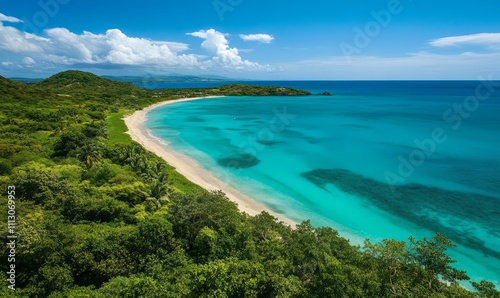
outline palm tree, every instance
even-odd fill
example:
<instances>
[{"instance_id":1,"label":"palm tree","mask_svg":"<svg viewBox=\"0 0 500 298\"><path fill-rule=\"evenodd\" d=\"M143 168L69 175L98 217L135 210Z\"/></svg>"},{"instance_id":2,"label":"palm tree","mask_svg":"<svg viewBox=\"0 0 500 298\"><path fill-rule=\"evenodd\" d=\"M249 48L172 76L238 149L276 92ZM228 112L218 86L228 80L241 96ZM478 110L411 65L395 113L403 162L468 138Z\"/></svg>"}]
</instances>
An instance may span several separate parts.
<instances>
[{"instance_id":1,"label":"palm tree","mask_svg":"<svg viewBox=\"0 0 500 298\"><path fill-rule=\"evenodd\" d=\"M168 202L170 202L169 201L168 197L162 197L158 199L153 197L148 197L145 199L148 209L154 212L155 211L159 211L157 210L161 209L162 205Z\"/></svg>"},{"instance_id":2,"label":"palm tree","mask_svg":"<svg viewBox=\"0 0 500 298\"><path fill-rule=\"evenodd\" d=\"M171 189L166 182L158 180L155 180L152 184L150 192L150 196L157 199L164 197L169 197L171 190Z\"/></svg>"},{"instance_id":3,"label":"palm tree","mask_svg":"<svg viewBox=\"0 0 500 298\"><path fill-rule=\"evenodd\" d=\"M134 158L135 158L141 154L140 148L135 143L130 145L129 145L122 149L119 154L120 159L125 162L129 162Z\"/></svg>"},{"instance_id":4,"label":"palm tree","mask_svg":"<svg viewBox=\"0 0 500 298\"><path fill-rule=\"evenodd\" d=\"M157 162L155 163L148 163L144 173L143 172L143 176L146 180L150 181L154 181L156 180L161 182L166 183L168 179L168 175L165 171L165 165L161 163Z\"/></svg>"},{"instance_id":5,"label":"palm tree","mask_svg":"<svg viewBox=\"0 0 500 298\"><path fill-rule=\"evenodd\" d=\"M148 168L148 164L147 159L140 155L136 155L129 158L128 161L130 165L134 171L142 173Z\"/></svg>"},{"instance_id":6,"label":"palm tree","mask_svg":"<svg viewBox=\"0 0 500 298\"><path fill-rule=\"evenodd\" d=\"M96 142L87 142L86 144L79 149L78 157L80 161L84 162L86 166L88 169L92 168L95 164L99 163L102 159L102 157L99 144Z\"/></svg>"}]
</instances>

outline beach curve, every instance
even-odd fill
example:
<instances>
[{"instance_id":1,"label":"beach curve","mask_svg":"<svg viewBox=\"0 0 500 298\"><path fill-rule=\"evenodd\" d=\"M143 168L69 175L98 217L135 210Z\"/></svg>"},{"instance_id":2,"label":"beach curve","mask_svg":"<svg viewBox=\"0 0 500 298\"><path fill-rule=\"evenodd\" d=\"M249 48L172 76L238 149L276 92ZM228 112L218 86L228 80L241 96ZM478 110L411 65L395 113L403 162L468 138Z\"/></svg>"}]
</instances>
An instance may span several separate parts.
<instances>
[{"instance_id":1,"label":"beach curve","mask_svg":"<svg viewBox=\"0 0 500 298\"><path fill-rule=\"evenodd\" d=\"M281 221L293 227L298 223L280 214L278 214L256 201L250 198L231 186L217 178L213 173L205 169L192 158L180 152L172 150L168 145L160 141L145 128L144 123L147 119L147 113L154 109L174 103L211 98L218 98L224 96L210 96L204 97L185 98L176 100L170 100L157 103L140 110L135 111L133 114L125 116L123 119L128 129L127 134L136 142L146 149L164 160L170 165L174 167L176 171L192 182L209 191L217 190L221 190L225 193L226 197L237 205L240 211L246 213L251 216L259 215L263 210L276 217Z\"/></svg>"}]
</instances>

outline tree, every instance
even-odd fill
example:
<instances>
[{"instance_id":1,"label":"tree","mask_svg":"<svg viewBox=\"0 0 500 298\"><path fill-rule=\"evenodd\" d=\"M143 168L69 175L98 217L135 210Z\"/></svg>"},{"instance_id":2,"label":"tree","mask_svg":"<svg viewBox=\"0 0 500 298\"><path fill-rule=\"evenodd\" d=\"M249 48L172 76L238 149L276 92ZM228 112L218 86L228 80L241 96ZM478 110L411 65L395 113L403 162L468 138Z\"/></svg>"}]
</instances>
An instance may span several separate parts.
<instances>
[{"instance_id":1,"label":"tree","mask_svg":"<svg viewBox=\"0 0 500 298\"><path fill-rule=\"evenodd\" d=\"M172 284L175 284L176 292L183 292L182 297L250 297L273 297L272 279L268 277L262 264L233 258L223 259L199 265L191 265L178 271ZM285 295L280 297L286 297Z\"/></svg>"},{"instance_id":2,"label":"tree","mask_svg":"<svg viewBox=\"0 0 500 298\"><path fill-rule=\"evenodd\" d=\"M309 282L313 277L317 271L321 262L325 260L324 255L313 226L309 221L305 221L295 227L297 228L292 231L292 236L287 244L286 254L288 258L290 258L293 263L294 269L294 274L306 282Z\"/></svg>"},{"instance_id":3,"label":"tree","mask_svg":"<svg viewBox=\"0 0 500 298\"><path fill-rule=\"evenodd\" d=\"M104 284L98 291L100 295L98 297L116 297L129 298L142 297L146 298L161 297L166 297L169 293L162 289L162 285L158 284L153 278L144 276L135 276L131 277L117 277Z\"/></svg>"},{"instance_id":4,"label":"tree","mask_svg":"<svg viewBox=\"0 0 500 298\"><path fill-rule=\"evenodd\" d=\"M166 181L158 180L154 180L151 186L150 194L151 195L149 196L159 200L163 198L168 199L169 196L171 192L171 188L168 186Z\"/></svg>"},{"instance_id":5,"label":"tree","mask_svg":"<svg viewBox=\"0 0 500 298\"><path fill-rule=\"evenodd\" d=\"M147 211L151 212L155 212L158 211L163 208L166 210L167 209L165 204L169 202L168 196L163 196L165 197L158 198L158 199L154 197L147 197L145 200Z\"/></svg>"},{"instance_id":6,"label":"tree","mask_svg":"<svg viewBox=\"0 0 500 298\"><path fill-rule=\"evenodd\" d=\"M490 282L483 280L482 281L478 283L476 282L472 282L473 287L478 291L478 294L477 294L479 298L500 298L500 292L495 289L495 285L491 282Z\"/></svg>"},{"instance_id":7,"label":"tree","mask_svg":"<svg viewBox=\"0 0 500 298\"><path fill-rule=\"evenodd\" d=\"M388 282L390 287L390 292L394 295L401 295L406 292L407 285L404 283L403 279L408 276L408 267L410 259L410 255L406 248L406 242L402 241L397 241L393 239L385 239L380 243L373 244L368 240L365 241L365 248L366 252L375 257L378 261L384 282Z\"/></svg>"},{"instance_id":8,"label":"tree","mask_svg":"<svg viewBox=\"0 0 500 298\"><path fill-rule=\"evenodd\" d=\"M74 128L69 128L64 131L56 142L54 148L54 156L67 156L73 151L83 146L87 139L80 129Z\"/></svg>"},{"instance_id":9,"label":"tree","mask_svg":"<svg viewBox=\"0 0 500 298\"><path fill-rule=\"evenodd\" d=\"M218 247L218 236L217 232L207 227L203 227L199 232L194 242L194 246L193 253L196 257L199 262L202 263L212 259L218 255L218 250L220 250L220 247Z\"/></svg>"},{"instance_id":10,"label":"tree","mask_svg":"<svg viewBox=\"0 0 500 298\"><path fill-rule=\"evenodd\" d=\"M257 215L249 219L251 233L257 248L259 255L263 261L281 259L285 255L286 247L286 240L290 239L293 230L288 226L277 221L277 218L264 211Z\"/></svg>"},{"instance_id":11,"label":"tree","mask_svg":"<svg viewBox=\"0 0 500 298\"><path fill-rule=\"evenodd\" d=\"M51 293L57 291L63 291L67 289L72 286L74 282L72 274L71 269L67 264L63 263L61 264L48 264L44 265L39 269L38 273L34 278L34 286L32 290L34 295L35 293L37 297L46 296Z\"/></svg>"},{"instance_id":12,"label":"tree","mask_svg":"<svg viewBox=\"0 0 500 298\"><path fill-rule=\"evenodd\" d=\"M89 221L98 222L110 222L122 220L128 222L132 220L133 216L128 208L128 204L107 196L99 197L90 197L79 195L66 198L61 205L61 213L64 217L73 222Z\"/></svg>"},{"instance_id":13,"label":"tree","mask_svg":"<svg viewBox=\"0 0 500 298\"><path fill-rule=\"evenodd\" d=\"M317 274L312 278L311 282L307 284L308 294L312 297L322 298L325 297L341 297L345 298L358 297L382 297L379 291L380 287L377 277L371 271L351 265L344 264L337 260L331 257L319 265Z\"/></svg>"},{"instance_id":14,"label":"tree","mask_svg":"<svg viewBox=\"0 0 500 298\"><path fill-rule=\"evenodd\" d=\"M78 150L77 156L81 162L82 161L86 166L88 170L91 168L102 160L102 155L100 146L97 142L93 141L87 141Z\"/></svg>"},{"instance_id":15,"label":"tree","mask_svg":"<svg viewBox=\"0 0 500 298\"><path fill-rule=\"evenodd\" d=\"M409 237L411 247L410 248L410 253L413 261L424 268L423 274L425 279L427 280L427 285L429 289L432 289L434 284L438 282L440 277L445 281L453 283L460 280L468 280L469 278L464 271L458 270L452 267L450 264L457 262L444 253L449 248L455 247L455 245L445 236L440 233L436 233L431 241L424 237L423 240L416 240L412 237Z\"/></svg>"},{"instance_id":16,"label":"tree","mask_svg":"<svg viewBox=\"0 0 500 298\"><path fill-rule=\"evenodd\" d=\"M3 175L8 175L11 173L12 169L12 162L9 160L5 159L1 158L3 159L0 159L0 176Z\"/></svg>"},{"instance_id":17,"label":"tree","mask_svg":"<svg viewBox=\"0 0 500 298\"><path fill-rule=\"evenodd\" d=\"M114 185L107 185L99 187L99 191L116 199L120 201L128 203L131 206L142 203L148 196L147 191L147 187L141 182L137 181L132 183L125 183Z\"/></svg>"},{"instance_id":18,"label":"tree","mask_svg":"<svg viewBox=\"0 0 500 298\"><path fill-rule=\"evenodd\" d=\"M137 239L140 250L144 253L150 254L161 253L166 252L170 250L175 246L173 236L172 224L166 219L162 217L158 216L152 216L147 219L138 223L138 234Z\"/></svg>"},{"instance_id":19,"label":"tree","mask_svg":"<svg viewBox=\"0 0 500 298\"><path fill-rule=\"evenodd\" d=\"M65 247L60 248L61 254L66 257L66 263L70 264L73 272L75 284L83 286L91 286L99 287L104 283L117 276L128 276L134 271L139 261L135 252L136 247L135 242L137 238L137 227L133 226L102 224L90 223L70 226L70 234L63 240L67 243Z\"/></svg>"},{"instance_id":20,"label":"tree","mask_svg":"<svg viewBox=\"0 0 500 298\"><path fill-rule=\"evenodd\" d=\"M71 191L67 181L64 176L46 165L34 162L31 162L15 169L13 182L16 187L16 195L20 198L33 201L38 204L43 204L51 207L56 207L57 203L56 200L63 197Z\"/></svg>"}]
</instances>

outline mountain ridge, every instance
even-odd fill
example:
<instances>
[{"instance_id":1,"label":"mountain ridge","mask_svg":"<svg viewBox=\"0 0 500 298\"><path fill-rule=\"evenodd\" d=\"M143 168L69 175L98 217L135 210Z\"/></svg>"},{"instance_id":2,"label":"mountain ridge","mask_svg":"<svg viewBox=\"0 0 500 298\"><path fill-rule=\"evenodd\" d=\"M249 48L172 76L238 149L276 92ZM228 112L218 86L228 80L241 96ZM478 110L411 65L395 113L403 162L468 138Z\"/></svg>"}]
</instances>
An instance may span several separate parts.
<instances>
[{"instance_id":1,"label":"mountain ridge","mask_svg":"<svg viewBox=\"0 0 500 298\"><path fill-rule=\"evenodd\" d=\"M100 88L107 87L133 87L132 85L127 83L115 81L100 77L92 73L74 70L69 70L62 72L58 73L35 84L33 86L40 87L67 88L90 87L90 86Z\"/></svg>"}]
</instances>

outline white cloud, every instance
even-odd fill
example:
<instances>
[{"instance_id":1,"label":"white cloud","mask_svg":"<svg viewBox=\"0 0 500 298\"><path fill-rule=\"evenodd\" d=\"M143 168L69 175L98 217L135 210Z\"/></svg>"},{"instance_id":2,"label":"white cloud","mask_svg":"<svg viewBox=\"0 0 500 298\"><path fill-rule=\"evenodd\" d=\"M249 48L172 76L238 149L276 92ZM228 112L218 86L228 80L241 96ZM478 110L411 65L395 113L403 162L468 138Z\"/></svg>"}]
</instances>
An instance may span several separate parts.
<instances>
[{"instance_id":1,"label":"white cloud","mask_svg":"<svg viewBox=\"0 0 500 298\"><path fill-rule=\"evenodd\" d=\"M81 34L76 34L65 28L54 28L45 30L45 37L22 32L13 27L3 26L0 22L0 51L12 52L19 54L29 54L51 63L68 65L80 63L97 65L102 64L140 65L183 66L191 67L199 63L196 55L178 53L189 48L186 44L175 42L157 41L141 38L129 37L117 29L108 30L105 34L96 34L86 31Z\"/></svg>"},{"instance_id":2,"label":"white cloud","mask_svg":"<svg viewBox=\"0 0 500 298\"><path fill-rule=\"evenodd\" d=\"M213 29L210 29L186 34L204 39L202 46L203 48L213 55L213 58L207 62L225 67L228 67L238 69L262 69L268 66L263 66L257 63L242 59L237 48L230 48L229 43L224 34Z\"/></svg>"},{"instance_id":3,"label":"white cloud","mask_svg":"<svg viewBox=\"0 0 500 298\"><path fill-rule=\"evenodd\" d=\"M242 40L247 41L256 41L264 43L271 43L274 39L274 37L270 35L266 34L251 34L247 35L241 34L239 36Z\"/></svg>"},{"instance_id":4,"label":"white cloud","mask_svg":"<svg viewBox=\"0 0 500 298\"><path fill-rule=\"evenodd\" d=\"M174 52L180 52L184 51L189 50L189 45L185 44L186 43L175 42L161 41L157 41L156 44L161 45L167 45L171 51L172 50Z\"/></svg>"},{"instance_id":5,"label":"white cloud","mask_svg":"<svg viewBox=\"0 0 500 298\"><path fill-rule=\"evenodd\" d=\"M22 61L23 64L28 65L32 65L36 64L36 62L33 58L29 57L25 57Z\"/></svg>"},{"instance_id":6,"label":"white cloud","mask_svg":"<svg viewBox=\"0 0 500 298\"><path fill-rule=\"evenodd\" d=\"M33 34L24 33L11 26L4 26L3 21L7 21L11 22L16 21L21 21L16 18L10 17L0 14L0 51L4 51L20 53L33 52L38 52L42 50L39 46L34 43L36 39Z\"/></svg>"},{"instance_id":7,"label":"white cloud","mask_svg":"<svg viewBox=\"0 0 500 298\"><path fill-rule=\"evenodd\" d=\"M273 36L266 34L250 34L246 35L244 34L240 34L239 36L242 40L247 41L256 41L264 43L270 43L275 39Z\"/></svg>"},{"instance_id":8,"label":"white cloud","mask_svg":"<svg viewBox=\"0 0 500 298\"><path fill-rule=\"evenodd\" d=\"M79 63L96 64L144 65L183 66L197 64L197 59L195 55L177 54L181 51L189 47L185 44L151 40L142 38L130 37L126 35L118 29L113 29L107 30L105 34L96 34L85 31L81 34L75 34L64 28L53 28L45 31L50 42L43 44L44 52L51 54L49 60L56 63L69 64Z\"/></svg>"},{"instance_id":9,"label":"white cloud","mask_svg":"<svg viewBox=\"0 0 500 298\"><path fill-rule=\"evenodd\" d=\"M14 17L3 15L5 14L0 13L0 23L3 22L7 22L16 23L23 22L19 19Z\"/></svg>"},{"instance_id":10,"label":"white cloud","mask_svg":"<svg viewBox=\"0 0 500 298\"><path fill-rule=\"evenodd\" d=\"M500 48L500 33L481 33L477 34L466 35L446 37L433 40L428 43L431 45L437 47L445 47L462 45L466 44L473 45L485 45L494 48Z\"/></svg>"},{"instance_id":11,"label":"white cloud","mask_svg":"<svg viewBox=\"0 0 500 298\"><path fill-rule=\"evenodd\" d=\"M118 29L109 29L103 35L85 31L80 34L72 32L65 28L52 28L44 30L44 34L38 35L24 32L14 27L6 25L2 22L22 22L16 18L0 14L0 52L7 52L28 57L30 59L19 57L20 65L31 66L35 64L47 66L56 66L81 64L96 67L109 67L113 65L120 67L130 66L155 68L160 69L165 67L182 70L190 70L194 69L203 70L229 69L242 70L259 70L267 68L255 62L242 59L237 48L231 48L227 39L223 34L212 29L187 34L204 39L201 47L210 53L209 57L184 52L190 49L188 44L170 41L160 41L137 37L130 37Z\"/></svg>"}]
</instances>

